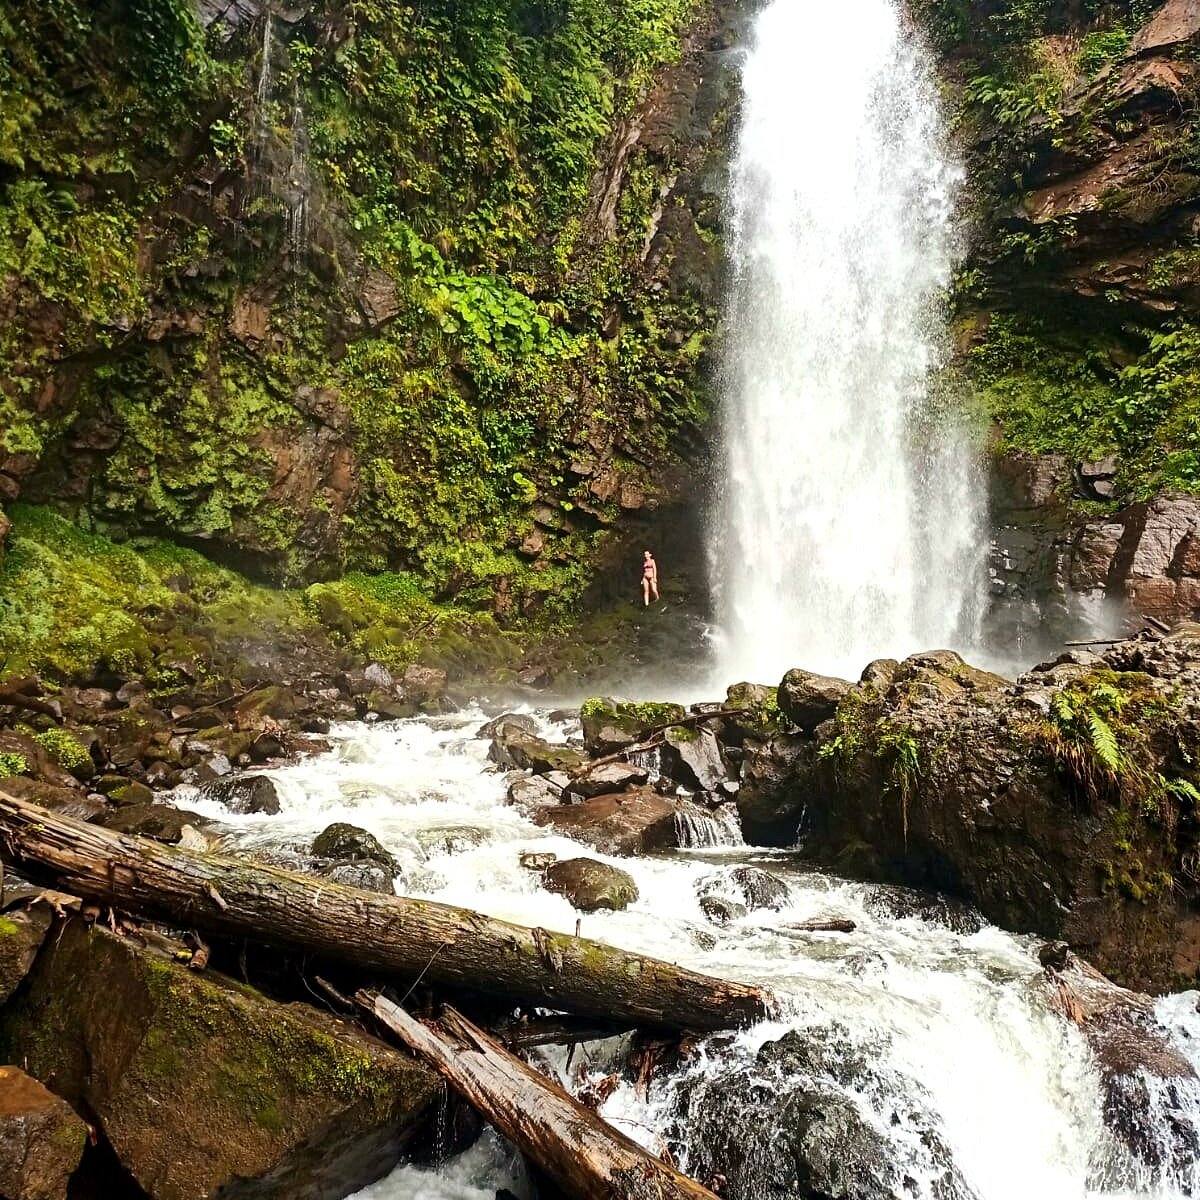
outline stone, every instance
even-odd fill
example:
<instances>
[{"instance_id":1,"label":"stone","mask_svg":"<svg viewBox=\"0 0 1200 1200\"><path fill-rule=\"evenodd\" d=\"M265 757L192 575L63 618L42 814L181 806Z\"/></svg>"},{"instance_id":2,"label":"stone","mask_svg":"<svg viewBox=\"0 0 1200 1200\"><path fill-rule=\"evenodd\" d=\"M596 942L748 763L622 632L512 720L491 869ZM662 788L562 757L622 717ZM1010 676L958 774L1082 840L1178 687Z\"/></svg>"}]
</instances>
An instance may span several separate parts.
<instances>
[{"instance_id":1,"label":"stone","mask_svg":"<svg viewBox=\"0 0 1200 1200\"><path fill-rule=\"evenodd\" d=\"M86 794L79 790L60 787L37 780L19 776L5 778L0 783L0 788L16 798L37 804L54 812L82 821L91 821L100 814L108 811L108 806L103 796L95 794Z\"/></svg>"},{"instance_id":2,"label":"stone","mask_svg":"<svg viewBox=\"0 0 1200 1200\"><path fill-rule=\"evenodd\" d=\"M784 676L778 691L778 706L787 720L801 730L810 731L824 721L834 717L839 703L851 692L852 686L848 681L817 674L801 669L793 669Z\"/></svg>"},{"instance_id":3,"label":"stone","mask_svg":"<svg viewBox=\"0 0 1200 1200\"><path fill-rule=\"evenodd\" d=\"M389 690L394 687L395 681L390 671L378 662L370 662L363 671L363 678L372 689Z\"/></svg>"},{"instance_id":4,"label":"stone","mask_svg":"<svg viewBox=\"0 0 1200 1200\"><path fill-rule=\"evenodd\" d=\"M397 696L390 692L379 690L371 690L364 696L358 698L357 706L361 716L373 715L384 720L407 720L417 715L417 705L411 700Z\"/></svg>"},{"instance_id":5,"label":"stone","mask_svg":"<svg viewBox=\"0 0 1200 1200\"><path fill-rule=\"evenodd\" d=\"M557 855L552 852L527 852L519 854L519 862L522 868L537 872L543 872L557 861Z\"/></svg>"},{"instance_id":6,"label":"stone","mask_svg":"<svg viewBox=\"0 0 1200 1200\"><path fill-rule=\"evenodd\" d=\"M25 910L16 910L0 915L0 1006L9 999L28 974L44 941L53 919L53 912L48 904L42 903Z\"/></svg>"},{"instance_id":7,"label":"stone","mask_svg":"<svg viewBox=\"0 0 1200 1200\"><path fill-rule=\"evenodd\" d=\"M551 743L533 734L528 733L510 724L504 724L494 737L488 755L489 760L506 769L528 769L540 774L550 771L572 771L584 765L586 760L579 751L560 743Z\"/></svg>"},{"instance_id":8,"label":"stone","mask_svg":"<svg viewBox=\"0 0 1200 1200\"><path fill-rule=\"evenodd\" d=\"M569 801L584 800L600 795L623 791L628 788L645 784L648 779L648 770L627 763L613 762L588 769L573 777L564 789L563 798Z\"/></svg>"},{"instance_id":9,"label":"stone","mask_svg":"<svg viewBox=\"0 0 1200 1200\"><path fill-rule=\"evenodd\" d=\"M715 924L722 926L747 915L748 910L744 905L717 895L702 895L699 899L700 908L707 918Z\"/></svg>"},{"instance_id":10,"label":"stone","mask_svg":"<svg viewBox=\"0 0 1200 1200\"><path fill-rule=\"evenodd\" d=\"M54 953L41 955L23 991L0 1014L0 1052L28 1063L27 1070L73 1105L86 1107L135 1181L156 1200L191 1200L212 1195L295 1196L333 1200L378 1179L398 1161L402 1138L442 1092L435 1075L410 1057L305 1004L280 1004L211 970L201 974L174 963L164 954L72 919L57 940Z\"/></svg>"},{"instance_id":11,"label":"stone","mask_svg":"<svg viewBox=\"0 0 1200 1200\"><path fill-rule=\"evenodd\" d=\"M642 739L650 729L668 725L684 718L686 712L681 705L666 703L650 703L634 704L597 696L585 701L580 710L582 728L585 745L592 754L612 753Z\"/></svg>"},{"instance_id":12,"label":"stone","mask_svg":"<svg viewBox=\"0 0 1200 1200\"><path fill-rule=\"evenodd\" d=\"M153 790L145 784L135 780L124 779L121 784L114 787L109 787L106 794L110 803L119 806L143 806L153 804L155 799ZM97 788L103 792L105 788Z\"/></svg>"},{"instance_id":13,"label":"stone","mask_svg":"<svg viewBox=\"0 0 1200 1200\"><path fill-rule=\"evenodd\" d=\"M268 776L259 774L220 780L206 785L201 792L202 797L219 802L231 812L241 815L258 814L276 815L280 812L281 802L274 783Z\"/></svg>"},{"instance_id":14,"label":"stone","mask_svg":"<svg viewBox=\"0 0 1200 1200\"><path fill-rule=\"evenodd\" d=\"M198 829L210 824L208 819L196 813L162 804L129 805L108 811L97 818L96 823L116 832L139 835L172 844L180 843L184 828L189 825Z\"/></svg>"},{"instance_id":15,"label":"stone","mask_svg":"<svg viewBox=\"0 0 1200 1200\"><path fill-rule=\"evenodd\" d=\"M314 857L340 863L362 863L373 864L387 873L389 880L400 872L394 857L382 845L375 836L364 829L345 822L337 822L328 826L315 837L311 847L311 853Z\"/></svg>"},{"instance_id":16,"label":"stone","mask_svg":"<svg viewBox=\"0 0 1200 1200\"><path fill-rule=\"evenodd\" d=\"M293 717L297 710L297 701L291 689L281 685L270 685L252 691L238 700L235 709L240 729L251 729L259 727L267 717L276 720L284 720Z\"/></svg>"},{"instance_id":17,"label":"stone","mask_svg":"<svg viewBox=\"0 0 1200 1200\"><path fill-rule=\"evenodd\" d=\"M897 660L888 658L874 660L865 667L860 677L860 682L871 685L879 692L886 692L894 683L900 664Z\"/></svg>"},{"instance_id":18,"label":"stone","mask_svg":"<svg viewBox=\"0 0 1200 1200\"><path fill-rule=\"evenodd\" d=\"M633 877L619 868L588 858L575 858L555 862L546 868L543 877L543 886L549 891L565 896L574 907L584 912L592 912L600 910L621 911L639 898L639 892Z\"/></svg>"},{"instance_id":19,"label":"stone","mask_svg":"<svg viewBox=\"0 0 1200 1200\"><path fill-rule=\"evenodd\" d=\"M81 1161L88 1139L87 1125L66 1102L16 1066L0 1066L0 1195L15 1200L66 1200L69 1180Z\"/></svg>"},{"instance_id":20,"label":"stone","mask_svg":"<svg viewBox=\"0 0 1200 1200\"><path fill-rule=\"evenodd\" d=\"M1177 45L1195 36L1200 30L1200 0L1167 0L1136 35L1129 48L1129 56L1148 54Z\"/></svg>"},{"instance_id":21,"label":"stone","mask_svg":"<svg viewBox=\"0 0 1200 1200\"><path fill-rule=\"evenodd\" d=\"M708 813L663 796L650 787L644 786L620 793L600 796L575 804L542 809L532 815L535 824L593 846L603 853L615 855L636 855L658 849L678 846L680 833L677 819L682 812L708 819Z\"/></svg>"},{"instance_id":22,"label":"stone","mask_svg":"<svg viewBox=\"0 0 1200 1200\"><path fill-rule=\"evenodd\" d=\"M528 811L548 805L558 805L566 800L565 789L569 783L570 777L563 772L549 772L544 775L523 776L516 779L510 784L507 794L507 802Z\"/></svg>"},{"instance_id":23,"label":"stone","mask_svg":"<svg viewBox=\"0 0 1200 1200\"><path fill-rule=\"evenodd\" d=\"M743 865L701 877L697 882L697 893L703 904L704 897L720 897L746 912L761 909L781 910L790 900L790 890L786 883L763 869L747 865Z\"/></svg>"},{"instance_id":24,"label":"stone","mask_svg":"<svg viewBox=\"0 0 1200 1200\"><path fill-rule=\"evenodd\" d=\"M538 731L537 721L532 717L526 714L507 713L495 718L481 726L476 732L475 737L482 739L494 739L506 729L510 729L531 735L536 736Z\"/></svg>"},{"instance_id":25,"label":"stone","mask_svg":"<svg viewBox=\"0 0 1200 1200\"><path fill-rule=\"evenodd\" d=\"M711 729L703 727L673 726L664 731L661 757L665 771L688 789L717 790L729 777L729 769L725 761L719 742Z\"/></svg>"},{"instance_id":26,"label":"stone","mask_svg":"<svg viewBox=\"0 0 1200 1200\"><path fill-rule=\"evenodd\" d=\"M405 668L400 681L405 697L421 705L428 704L441 698L445 693L447 686L447 674L443 669L417 664L411 664Z\"/></svg>"}]
</instances>

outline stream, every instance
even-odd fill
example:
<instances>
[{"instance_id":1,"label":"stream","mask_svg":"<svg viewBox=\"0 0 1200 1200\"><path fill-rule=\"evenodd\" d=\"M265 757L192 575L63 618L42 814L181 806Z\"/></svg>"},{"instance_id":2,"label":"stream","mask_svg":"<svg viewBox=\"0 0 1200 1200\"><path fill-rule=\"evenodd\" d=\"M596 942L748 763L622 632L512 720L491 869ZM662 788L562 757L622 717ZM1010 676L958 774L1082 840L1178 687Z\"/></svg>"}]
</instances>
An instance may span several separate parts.
<instances>
[{"instance_id":1,"label":"stream","mask_svg":"<svg viewBox=\"0 0 1200 1200\"><path fill-rule=\"evenodd\" d=\"M788 1132L805 1097L821 1096L829 1127L804 1154L829 1157L850 1196L901 1196L932 1200L1189 1196L1200 1187L1196 1156L1171 1159L1182 1129L1194 1141L1200 1128L1200 1090L1190 1080L1166 1089L1153 1080L1148 1139L1161 1145L1158 1168L1139 1163L1105 1126L1099 1071L1081 1034L1048 1005L1034 939L1006 934L956 906L921 903L902 890L858 884L815 872L790 853L737 844L613 861L635 877L641 898L623 913L580 914L518 862L523 851L604 858L589 847L545 833L505 800L508 777L487 762L488 741L475 735L489 715L475 706L454 714L399 722L334 726L330 751L272 771L282 806L278 815L233 816L220 804L183 791L176 800L219 821L225 846L287 862L304 854L316 833L335 820L371 830L398 860L397 891L473 908L502 919L582 934L722 977L769 985L783 999L779 1018L740 1033L706 1038L676 1069L656 1075L646 1095L622 1082L599 1109L605 1118L657 1153L668 1144L683 1170L703 1175L714 1151L741 1156L742 1194L760 1200L801 1196ZM525 1200L532 1196L519 1159L490 1132L465 1153L433 1170L406 1166L358 1194L361 1200L493 1200L500 1187ZM722 927L709 922L699 904L698 887L721 892L731 868L748 863L767 868L790 886L784 909L756 909ZM619 1038L579 1048L567 1072L566 1051L539 1051L542 1065L575 1090L614 1071L628 1049ZM1200 1066L1200 1019L1191 993L1159 1000L1157 1013L1180 1052ZM801 934L783 925L820 916L850 917L857 925L852 934ZM535 712L543 736L562 741L578 729ZM768 1043L790 1050L763 1058Z\"/></svg>"}]
</instances>

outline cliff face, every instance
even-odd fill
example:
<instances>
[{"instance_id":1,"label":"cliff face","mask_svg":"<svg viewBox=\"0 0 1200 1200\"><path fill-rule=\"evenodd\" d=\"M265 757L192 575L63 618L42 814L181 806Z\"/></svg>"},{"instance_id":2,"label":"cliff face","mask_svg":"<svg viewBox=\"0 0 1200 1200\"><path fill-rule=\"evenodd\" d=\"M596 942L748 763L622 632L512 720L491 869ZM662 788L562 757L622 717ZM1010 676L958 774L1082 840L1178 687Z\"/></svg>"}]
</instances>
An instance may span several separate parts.
<instances>
[{"instance_id":1,"label":"cliff face","mask_svg":"<svg viewBox=\"0 0 1200 1200\"><path fill-rule=\"evenodd\" d=\"M60 0L48 5L3 0L0 16L0 501L47 503L116 540L148 532L193 544L254 574L288 582L330 577L348 569L417 571L437 593L491 606L501 618L573 602L613 527L637 534L687 495L708 414L708 360L720 285L719 214L730 75L722 69L731 9L667 0L559 4L552 0L450 0L429 4L188 0Z\"/></svg>"},{"instance_id":2,"label":"cliff face","mask_svg":"<svg viewBox=\"0 0 1200 1200\"><path fill-rule=\"evenodd\" d=\"M1000 640L1034 636L1036 623L1052 641L1099 620L1116 624L1143 613L1169 620L1190 614L1200 602L1200 407L1200 157L1196 105L1200 8L1189 0L1103 4L995 2L977 5L927 0L917 10L941 52L972 180L974 219L970 251L956 282L958 367L970 393L994 421L993 582Z\"/></svg>"}]
</instances>

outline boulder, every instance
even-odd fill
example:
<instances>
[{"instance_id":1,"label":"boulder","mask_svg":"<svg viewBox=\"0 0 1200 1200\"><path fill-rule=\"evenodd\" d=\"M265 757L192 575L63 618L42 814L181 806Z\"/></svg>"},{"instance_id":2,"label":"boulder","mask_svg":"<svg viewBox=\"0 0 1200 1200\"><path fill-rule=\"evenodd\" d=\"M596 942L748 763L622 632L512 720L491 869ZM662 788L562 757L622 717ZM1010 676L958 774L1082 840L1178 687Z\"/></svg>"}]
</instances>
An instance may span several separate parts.
<instances>
[{"instance_id":1,"label":"boulder","mask_svg":"<svg viewBox=\"0 0 1200 1200\"><path fill-rule=\"evenodd\" d=\"M316 836L311 847L311 854L318 859L328 860L335 865L350 864L374 866L385 873L389 882L387 890L391 891L390 882L399 871L397 861L382 845L374 835L363 829L348 823L338 822L328 826Z\"/></svg>"},{"instance_id":2,"label":"boulder","mask_svg":"<svg viewBox=\"0 0 1200 1200\"><path fill-rule=\"evenodd\" d=\"M585 759L580 752L566 745L548 742L537 736L526 732L510 724L504 724L496 734L488 753L489 760L506 769L527 769L539 774L551 771L563 771L570 772L584 765Z\"/></svg>"},{"instance_id":3,"label":"boulder","mask_svg":"<svg viewBox=\"0 0 1200 1200\"><path fill-rule=\"evenodd\" d=\"M533 817L535 824L593 846L603 853L618 855L636 855L657 849L680 846L680 818L688 816L710 820L708 814L692 805L663 796L650 787L643 786L623 793L604 795L571 805L559 805L536 812Z\"/></svg>"},{"instance_id":4,"label":"boulder","mask_svg":"<svg viewBox=\"0 0 1200 1200\"><path fill-rule=\"evenodd\" d=\"M174 963L164 955L72 919L57 940L54 953L41 955L26 987L0 1015L0 1052L26 1061L29 1072L74 1105L91 1112L123 1165L155 1200L189 1200L221 1194L252 1198L290 1196L334 1200L379 1178L397 1162L403 1136L441 1092L435 1075L411 1058L304 1004L282 1005L210 971L201 975Z\"/></svg>"},{"instance_id":5,"label":"boulder","mask_svg":"<svg viewBox=\"0 0 1200 1200\"><path fill-rule=\"evenodd\" d=\"M102 796L86 794L77 789L60 787L37 780L24 777L8 777L0 780L0 789L17 798L35 803L52 811L83 821L91 821L100 814L108 811L108 806Z\"/></svg>"},{"instance_id":6,"label":"boulder","mask_svg":"<svg viewBox=\"0 0 1200 1200\"><path fill-rule=\"evenodd\" d=\"M853 685L847 681L817 674L801 669L793 669L784 676L778 691L778 705L785 718L801 730L812 731L820 724L834 716L840 702L849 694Z\"/></svg>"},{"instance_id":7,"label":"boulder","mask_svg":"<svg viewBox=\"0 0 1200 1200\"><path fill-rule=\"evenodd\" d=\"M508 729L537 737L538 726L537 721L532 717L526 714L507 713L495 718L481 726L477 731L475 737L482 739L495 739Z\"/></svg>"},{"instance_id":8,"label":"boulder","mask_svg":"<svg viewBox=\"0 0 1200 1200\"><path fill-rule=\"evenodd\" d=\"M571 779L566 773L552 771L543 775L523 776L516 779L510 784L507 794L507 802L528 811L548 805L558 805L564 801L565 790Z\"/></svg>"},{"instance_id":9,"label":"boulder","mask_svg":"<svg viewBox=\"0 0 1200 1200\"><path fill-rule=\"evenodd\" d=\"M229 811L240 815L259 814L276 815L280 810L280 800L274 783L268 776L259 774L220 780L206 785L200 793L205 799L214 800L225 806Z\"/></svg>"},{"instance_id":10,"label":"boulder","mask_svg":"<svg viewBox=\"0 0 1200 1200\"><path fill-rule=\"evenodd\" d=\"M45 939L54 915L48 904L40 903L25 911L11 911L0 916L0 1004L5 1003L27 976Z\"/></svg>"},{"instance_id":11,"label":"boulder","mask_svg":"<svg viewBox=\"0 0 1200 1200\"><path fill-rule=\"evenodd\" d=\"M707 918L715 924L721 926L727 925L732 921L746 916L748 911L746 906L721 896L708 894L700 896L699 900L700 908Z\"/></svg>"},{"instance_id":12,"label":"boulder","mask_svg":"<svg viewBox=\"0 0 1200 1200\"><path fill-rule=\"evenodd\" d=\"M365 717L371 715L384 720L403 720L411 718L418 713L417 705L412 701L388 691L372 690L365 695L357 698L356 707L360 716Z\"/></svg>"},{"instance_id":13,"label":"boulder","mask_svg":"<svg viewBox=\"0 0 1200 1200\"><path fill-rule=\"evenodd\" d=\"M289 719L295 715L298 706L295 696L290 688L282 685L269 685L250 692L238 700L235 707L238 725L243 729L253 729L261 727L267 718L277 721Z\"/></svg>"},{"instance_id":14,"label":"boulder","mask_svg":"<svg viewBox=\"0 0 1200 1200\"><path fill-rule=\"evenodd\" d=\"M685 711L681 705L669 703L647 703L635 704L602 697L588 699L581 707L580 714L585 746L594 754L607 754L621 749L643 739L649 730L683 719Z\"/></svg>"},{"instance_id":15,"label":"boulder","mask_svg":"<svg viewBox=\"0 0 1200 1200\"><path fill-rule=\"evenodd\" d=\"M790 890L785 882L761 868L743 865L702 876L695 886L703 908L705 898L719 898L744 912L759 909L779 910L786 906L790 898Z\"/></svg>"},{"instance_id":16,"label":"boulder","mask_svg":"<svg viewBox=\"0 0 1200 1200\"><path fill-rule=\"evenodd\" d=\"M660 754L665 772L688 789L715 791L729 778L729 771L719 743L712 730L705 727L673 726L664 731L664 740Z\"/></svg>"},{"instance_id":17,"label":"boulder","mask_svg":"<svg viewBox=\"0 0 1200 1200\"><path fill-rule=\"evenodd\" d=\"M563 792L564 799L571 801L590 799L596 796L618 792L645 784L648 779L648 770L626 763L612 762L590 769L585 769L570 780Z\"/></svg>"},{"instance_id":18,"label":"boulder","mask_svg":"<svg viewBox=\"0 0 1200 1200\"><path fill-rule=\"evenodd\" d=\"M701 1179L724 1178L720 1194L728 1200L890 1200L910 1194L909 1181L919 1179L938 1200L976 1200L962 1177L940 1132L940 1120L919 1081L891 1067L885 1048L857 1044L845 1029L832 1024L824 1028L790 1032L754 1051L731 1036L709 1049L704 1071L684 1071L676 1089L674 1115L666 1130L668 1145L688 1162L692 1175ZM870 1096L869 1117L858 1098Z\"/></svg>"},{"instance_id":19,"label":"boulder","mask_svg":"<svg viewBox=\"0 0 1200 1200\"><path fill-rule=\"evenodd\" d=\"M444 696L447 686L447 673L442 669L416 664L411 664L405 668L400 682L405 698L422 706L430 705Z\"/></svg>"},{"instance_id":20,"label":"boulder","mask_svg":"<svg viewBox=\"0 0 1200 1200\"><path fill-rule=\"evenodd\" d=\"M79 1165L88 1141L87 1125L66 1102L16 1066L0 1066L0 1195L15 1200L66 1200L69 1179Z\"/></svg>"},{"instance_id":21,"label":"boulder","mask_svg":"<svg viewBox=\"0 0 1200 1200\"><path fill-rule=\"evenodd\" d=\"M177 844L183 839L185 827L189 826L198 829L211 823L208 819L196 813L163 804L149 804L128 806L107 811L96 819L96 823L114 831L148 837L162 842Z\"/></svg>"},{"instance_id":22,"label":"boulder","mask_svg":"<svg viewBox=\"0 0 1200 1200\"><path fill-rule=\"evenodd\" d=\"M639 891L633 878L626 872L611 865L587 858L574 858L555 862L546 868L543 878L543 886L549 891L565 896L574 907L585 913L603 909L620 911L638 899Z\"/></svg>"}]
</instances>

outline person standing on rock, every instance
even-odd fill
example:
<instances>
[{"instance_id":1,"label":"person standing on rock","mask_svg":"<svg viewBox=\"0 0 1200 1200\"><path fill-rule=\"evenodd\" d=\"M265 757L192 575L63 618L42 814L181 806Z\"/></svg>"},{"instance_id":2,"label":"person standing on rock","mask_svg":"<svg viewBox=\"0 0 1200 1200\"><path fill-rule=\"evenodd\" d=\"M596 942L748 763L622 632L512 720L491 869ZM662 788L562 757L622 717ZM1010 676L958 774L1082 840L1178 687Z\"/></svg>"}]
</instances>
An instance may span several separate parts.
<instances>
[{"instance_id":1,"label":"person standing on rock","mask_svg":"<svg viewBox=\"0 0 1200 1200\"><path fill-rule=\"evenodd\" d=\"M642 586L645 607L650 605L651 597L657 602L659 598L657 565L650 550L644 550Z\"/></svg>"}]
</instances>

